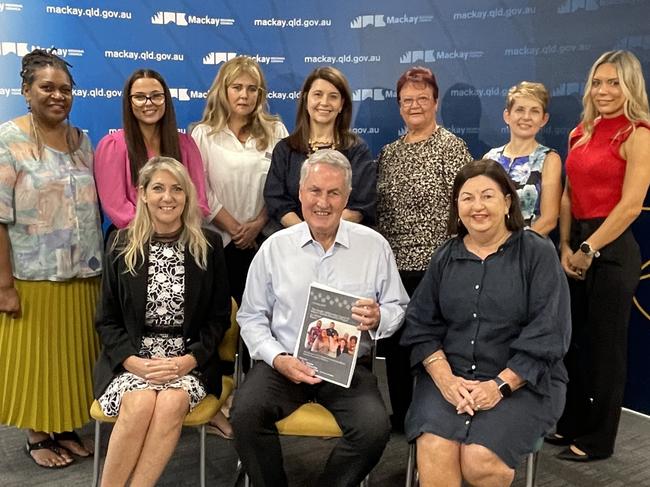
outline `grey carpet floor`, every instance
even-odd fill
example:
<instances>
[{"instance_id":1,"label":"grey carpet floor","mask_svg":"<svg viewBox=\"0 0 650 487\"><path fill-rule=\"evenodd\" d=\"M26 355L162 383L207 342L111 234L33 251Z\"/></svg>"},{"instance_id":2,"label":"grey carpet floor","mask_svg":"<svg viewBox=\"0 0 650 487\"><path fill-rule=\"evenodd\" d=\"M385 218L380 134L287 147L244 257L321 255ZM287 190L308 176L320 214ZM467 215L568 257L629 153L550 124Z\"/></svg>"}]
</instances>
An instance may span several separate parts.
<instances>
[{"instance_id":1,"label":"grey carpet floor","mask_svg":"<svg viewBox=\"0 0 650 487\"><path fill-rule=\"evenodd\" d=\"M552 456L562 448L545 445L540 456L538 479L538 487L582 486L587 487L623 487L650 486L650 418L623 411L616 452L611 459L585 464L575 464L558 460ZM69 467L59 470L49 470L36 466L24 453L25 434L14 428L0 426L0 487L44 486L61 487L90 486L92 478L92 459L79 459ZM283 438L282 442L287 472L292 486L310 486L316 470L322 468L329 452L336 440L325 440L314 438ZM197 486L199 482L199 435L195 429L185 429L178 446L159 483L163 487ZM393 436L380 462L371 475L371 485L375 487L404 486L407 455L407 445L402 435ZM208 486L234 486L235 477L236 455L232 443L217 437L209 436L207 447L207 470ZM524 487L524 467L518 468L514 487ZM93 438L93 427L89 425L80 432L87 438ZM111 425L104 425L103 429L104 451Z\"/></svg>"}]
</instances>

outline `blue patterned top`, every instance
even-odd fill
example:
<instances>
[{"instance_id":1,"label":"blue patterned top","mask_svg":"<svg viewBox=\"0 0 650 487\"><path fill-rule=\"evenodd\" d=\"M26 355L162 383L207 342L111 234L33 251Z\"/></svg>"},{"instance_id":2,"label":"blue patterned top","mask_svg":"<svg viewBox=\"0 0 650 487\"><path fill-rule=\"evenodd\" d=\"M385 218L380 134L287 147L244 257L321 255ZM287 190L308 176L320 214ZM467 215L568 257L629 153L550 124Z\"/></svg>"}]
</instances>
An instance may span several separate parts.
<instances>
[{"instance_id":1,"label":"blue patterned top","mask_svg":"<svg viewBox=\"0 0 650 487\"><path fill-rule=\"evenodd\" d=\"M548 153L554 150L539 143L530 155L516 157L512 159L504 155L504 151L505 145L491 150L485 154L484 159L491 159L500 163L506 171L515 184L520 201L522 214L526 225L529 226L540 216L540 200L543 164Z\"/></svg>"},{"instance_id":2,"label":"blue patterned top","mask_svg":"<svg viewBox=\"0 0 650 487\"><path fill-rule=\"evenodd\" d=\"M103 244L95 184L93 176L93 156L91 144L87 136L83 133L81 146L73 155L76 162L66 153L44 146L40 155L36 143L13 122L9 121L0 126L0 223L6 224L9 236L14 277L23 280L39 280L64 281L72 278L97 276L101 273L102 251Z\"/></svg>"}]
</instances>

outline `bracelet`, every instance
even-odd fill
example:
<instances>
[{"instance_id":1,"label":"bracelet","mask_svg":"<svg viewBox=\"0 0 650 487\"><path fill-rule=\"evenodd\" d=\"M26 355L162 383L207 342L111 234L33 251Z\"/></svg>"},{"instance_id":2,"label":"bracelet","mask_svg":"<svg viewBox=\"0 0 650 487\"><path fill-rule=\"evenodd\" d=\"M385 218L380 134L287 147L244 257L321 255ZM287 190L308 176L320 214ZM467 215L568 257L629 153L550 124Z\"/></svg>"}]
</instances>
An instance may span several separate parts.
<instances>
[{"instance_id":1,"label":"bracelet","mask_svg":"<svg viewBox=\"0 0 650 487\"><path fill-rule=\"evenodd\" d=\"M440 355L438 356L432 356L426 359L423 363L424 368L425 368L432 363L439 360L447 360L445 356L444 355Z\"/></svg>"}]
</instances>

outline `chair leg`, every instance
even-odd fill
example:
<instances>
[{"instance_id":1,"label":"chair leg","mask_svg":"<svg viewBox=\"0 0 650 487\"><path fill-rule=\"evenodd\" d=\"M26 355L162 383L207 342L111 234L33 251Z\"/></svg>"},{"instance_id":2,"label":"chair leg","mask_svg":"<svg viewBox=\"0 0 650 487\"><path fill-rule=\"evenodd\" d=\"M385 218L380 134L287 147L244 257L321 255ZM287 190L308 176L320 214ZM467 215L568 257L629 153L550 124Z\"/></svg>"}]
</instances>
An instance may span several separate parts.
<instances>
[{"instance_id":1,"label":"chair leg","mask_svg":"<svg viewBox=\"0 0 650 487\"><path fill-rule=\"evenodd\" d=\"M206 424L202 424L200 427L200 486L205 487L205 460L206 450L205 446L206 438Z\"/></svg>"},{"instance_id":2,"label":"chair leg","mask_svg":"<svg viewBox=\"0 0 650 487\"><path fill-rule=\"evenodd\" d=\"M417 471L416 462L416 448L415 443L409 444L409 449L407 465L406 480L405 487L414 487L416 480Z\"/></svg>"},{"instance_id":3,"label":"chair leg","mask_svg":"<svg viewBox=\"0 0 650 487\"><path fill-rule=\"evenodd\" d=\"M101 453L100 448L101 440L101 424L99 421L95 421L94 451L93 458L93 474L92 487L97 487L99 480L99 465Z\"/></svg>"},{"instance_id":4,"label":"chair leg","mask_svg":"<svg viewBox=\"0 0 650 487\"><path fill-rule=\"evenodd\" d=\"M534 452L527 455L526 468L526 487L536 487L536 478L538 463L538 456L539 452Z\"/></svg>"}]
</instances>

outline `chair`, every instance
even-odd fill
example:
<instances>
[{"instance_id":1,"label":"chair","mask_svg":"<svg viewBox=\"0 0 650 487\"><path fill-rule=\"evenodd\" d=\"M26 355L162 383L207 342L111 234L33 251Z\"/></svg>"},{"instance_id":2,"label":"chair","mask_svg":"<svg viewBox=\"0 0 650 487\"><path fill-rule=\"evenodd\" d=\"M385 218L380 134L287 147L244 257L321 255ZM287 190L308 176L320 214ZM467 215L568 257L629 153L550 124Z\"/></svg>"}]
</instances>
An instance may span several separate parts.
<instances>
[{"instance_id":1,"label":"chair","mask_svg":"<svg viewBox=\"0 0 650 487\"><path fill-rule=\"evenodd\" d=\"M232 392L234 388L234 380L232 376L222 376L222 392L220 397L209 394L190 412L186 416L183 422L183 426L194 427L199 427L200 437L200 486L205 487L205 454L206 426L209 421L220 409L222 405ZM231 324L218 347L219 358L224 361L236 362L239 330L236 320L237 305L232 299ZM99 480L99 467L101 443L101 423L115 423L118 417L107 417L102 412L99 404L96 399L91 406L90 415L95 421L95 437L94 442L95 448L93 468L93 479L92 486L97 487Z\"/></svg>"},{"instance_id":2,"label":"chair","mask_svg":"<svg viewBox=\"0 0 650 487\"><path fill-rule=\"evenodd\" d=\"M333 438L342 437L343 434L333 415L323 406L317 403L311 402L302 405L288 416L280 420L275 423L279 435L286 436L299 436L312 437ZM372 365L372 371L375 372L375 346L371 347ZM244 472L244 487L251 487L251 483L248 475ZM369 487L369 475L361 482L360 487ZM241 468L240 462L238 462L238 469Z\"/></svg>"}]
</instances>

